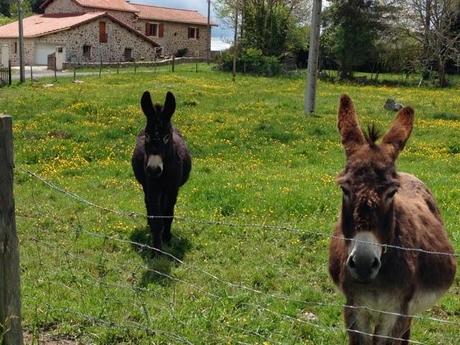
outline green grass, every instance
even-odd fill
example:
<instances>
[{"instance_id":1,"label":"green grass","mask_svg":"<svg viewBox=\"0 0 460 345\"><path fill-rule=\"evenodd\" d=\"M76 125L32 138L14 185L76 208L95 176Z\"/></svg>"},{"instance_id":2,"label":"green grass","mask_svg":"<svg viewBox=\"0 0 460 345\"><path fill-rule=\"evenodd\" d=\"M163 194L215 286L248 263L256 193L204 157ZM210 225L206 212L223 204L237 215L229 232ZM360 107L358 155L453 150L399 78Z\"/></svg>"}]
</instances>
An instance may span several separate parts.
<instances>
[{"instance_id":1,"label":"green grass","mask_svg":"<svg viewBox=\"0 0 460 345\"><path fill-rule=\"evenodd\" d=\"M414 174L426 182L436 196L456 252L460 252L460 184L460 122L455 120L460 108L459 89L429 89L381 87L320 83L317 117L304 117L302 109L304 80L296 78L263 78L239 76L235 85L228 74L210 71L202 64L197 74L191 66L181 65L176 73L107 74L103 78L83 77L84 84L73 84L70 79L62 79L49 89L42 86L49 81L0 89L0 111L14 116L17 224L20 239L24 325L33 334L47 333L91 344L183 344L189 342L197 344L247 343L262 344L346 344L341 308L313 306L307 302L338 304L345 302L328 277L327 268L328 239L338 214L340 195L334 178L344 165L344 156L336 129L336 107L339 94L347 91L354 99L363 125L373 122L386 129L395 114L383 110L384 101L390 96L416 107L417 119L412 137L399 160L400 169ZM147 251L109 237L148 244L149 236L144 219L123 217L86 206L48 188L19 169L29 169L49 180L95 203L113 209L144 212L143 195L131 172L130 157L137 133L145 124L139 105L140 94L147 89L151 91L155 100L163 102L166 91L173 90L179 103L174 122L186 137L194 158L191 179L181 190L176 211L181 218L173 223L174 242L166 250L185 262L181 264L167 258L153 259ZM414 323L413 338L427 344L455 344L458 340L458 326L417 319ZM424 315L460 323L460 282L457 274L454 285L438 304ZM191 222L189 220L220 221L248 226L229 226ZM316 315L317 320L307 321L308 312ZM265 229L250 224L266 224ZM296 232L282 227L296 227ZM238 285L261 291L257 293Z\"/></svg>"}]
</instances>

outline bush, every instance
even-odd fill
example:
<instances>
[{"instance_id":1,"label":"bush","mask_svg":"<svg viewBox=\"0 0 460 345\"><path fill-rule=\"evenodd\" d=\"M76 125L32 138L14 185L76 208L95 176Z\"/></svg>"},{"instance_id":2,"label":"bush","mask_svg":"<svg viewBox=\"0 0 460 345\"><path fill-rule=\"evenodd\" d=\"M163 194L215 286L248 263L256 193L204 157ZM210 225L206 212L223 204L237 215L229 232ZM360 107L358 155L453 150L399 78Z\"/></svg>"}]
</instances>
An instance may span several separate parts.
<instances>
[{"instance_id":1,"label":"bush","mask_svg":"<svg viewBox=\"0 0 460 345\"><path fill-rule=\"evenodd\" d=\"M249 48L237 57L237 72L268 76L272 76L280 74L281 70L281 65L278 57L272 56L264 56L260 49ZM220 57L218 62L219 68L224 71L232 71L233 67L233 51L230 50L223 53Z\"/></svg>"}]
</instances>

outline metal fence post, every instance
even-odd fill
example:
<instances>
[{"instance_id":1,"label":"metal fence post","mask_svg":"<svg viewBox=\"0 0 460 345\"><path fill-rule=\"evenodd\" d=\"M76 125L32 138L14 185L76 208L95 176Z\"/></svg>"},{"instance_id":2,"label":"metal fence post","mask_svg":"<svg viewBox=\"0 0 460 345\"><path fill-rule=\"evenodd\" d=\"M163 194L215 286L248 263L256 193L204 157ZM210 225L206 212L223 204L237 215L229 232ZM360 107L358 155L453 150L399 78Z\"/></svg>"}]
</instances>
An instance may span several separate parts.
<instances>
[{"instance_id":1,"label":"metal fence post","mask_svg":"<svg viewBox=\"0 0 460 345\"><path fill-rule=\"evenodd\" d=\"M175 55L173 55L172 58L172 71L174 74L175 70Z\"/></svg>"},{"instance_id":2,"label":"metal fence post","mask_svg":"<svg viewBox=\"0 0 460 345\"><path fill-rule=\"evenodd\" d=\"M0 205L0 310L0 322L3 326L3 345L23 345L23 337L21 323L20 278L19 256L18 241L16 230L15 217L15 210L13 190L13 171L14 167L13 150L12 117L0 115L0 163Z\"/></svg>"}]
</instances>

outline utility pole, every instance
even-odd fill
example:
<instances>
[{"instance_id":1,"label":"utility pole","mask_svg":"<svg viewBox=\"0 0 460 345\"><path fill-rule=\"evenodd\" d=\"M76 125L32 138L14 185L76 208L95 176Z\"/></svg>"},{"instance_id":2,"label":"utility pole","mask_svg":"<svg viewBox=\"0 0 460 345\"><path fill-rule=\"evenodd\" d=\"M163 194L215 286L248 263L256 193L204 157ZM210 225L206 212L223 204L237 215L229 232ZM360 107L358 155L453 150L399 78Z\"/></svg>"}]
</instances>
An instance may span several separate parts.
<instances>
[{"instance_id":1,"label":"utility pole","mask_svg":"<svg viewBox=\"0 0 460 345\"><path fill-rule=\"evenodd\" d=\"M18 0L18 8L19 22L18 20L19 26L19 51L20 73L20 82L23 83L25 82L25 66L24 45L24 40L23 19L23 0Z\"/></svg>"},{"instance_id":2,"label":"utility pole","mask_svg":"<svg viewBox=\"0 0 460 345\"><path fill-rule=\"evenodd\" d=\"M207 21L208 39L208 46L206 59L208 65L210 64L210 60L211 42L211 27L210 23L211 9L211 0L208 0L208 8Z\"/></svg>"},{"instance_id":3,"label":"utility pole","mask_svg":"<svg viewBox=\"0 0 460 345\"><path fill-rule=\"evenodd\" d=\"M319 45L321 20L321 14L322 0L313 0L312 19L310 37L310 41L308 62L308 66L304 105L304 110L305 114L310 114L314 113L315 109L316 97L317 75L319 52Z\"/></svg>"},{"instance_id":4,"label":"utility pole","mask_svg":"<svg viewBox=\"0 0 460 345\"><path fill-rule=\"evenodd\" d=\"M235 11L234 16L235 14L234 23L234 41L233 46L234 44L233 66L232 79L234 83L236 79L236 67L238 51L238 0L236 0L235 3Z\"/></svg>"}]
</instances>

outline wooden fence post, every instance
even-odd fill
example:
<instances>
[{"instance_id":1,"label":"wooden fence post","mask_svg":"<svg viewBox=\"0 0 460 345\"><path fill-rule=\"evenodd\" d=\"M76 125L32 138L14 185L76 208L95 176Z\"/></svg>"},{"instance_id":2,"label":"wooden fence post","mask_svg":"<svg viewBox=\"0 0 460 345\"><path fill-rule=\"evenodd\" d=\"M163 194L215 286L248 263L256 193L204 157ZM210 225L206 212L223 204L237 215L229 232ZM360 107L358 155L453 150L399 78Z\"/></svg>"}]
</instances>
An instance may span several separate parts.
<instances>
[{"instance_id":1,"label":"wooden fence post","mask_svg":"<svg viewBox=\"0 0 460 345\"><path fill-rule=\"evenodd\" d=\"M21 323L20 278L19 256L18 241L16 230L15 217L15 209L13 191L13 171L14 167L13 150L12 117L0 115L0 223L0 320L3 336L3 345L23 345L23 337Z\"/></svg>"},{"instance_id":2,"label":"wooden fence post","mask_svg":"<svg viewBox=\"0 0 460 345\"><path fill-rule=\"evenodd\" d=\"M172 58L172 71L174 74L175 70L175 55L173 55Z\"/></svg>"},{"instance_id":3,"label":"wooden fence post","mask_svg":"<svg viewBox=\"0 0 460 345\"><path fill-rule=\"evenodd\" d=\"M11 86L12 84L12 71L11 60L8 60L8 75L9 81L8 85Z\"/></svg>"},{"instance_id":4,"label":"wooden fence post","mask_svg":"<svg viewBox=\"0 0 460 345\"><path fill-rule=\"evenodd\" d=\"M31 82L33 82L33 67L31 63L30 68L30 74Z\"/></svg>"}]
</instances>

